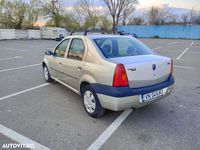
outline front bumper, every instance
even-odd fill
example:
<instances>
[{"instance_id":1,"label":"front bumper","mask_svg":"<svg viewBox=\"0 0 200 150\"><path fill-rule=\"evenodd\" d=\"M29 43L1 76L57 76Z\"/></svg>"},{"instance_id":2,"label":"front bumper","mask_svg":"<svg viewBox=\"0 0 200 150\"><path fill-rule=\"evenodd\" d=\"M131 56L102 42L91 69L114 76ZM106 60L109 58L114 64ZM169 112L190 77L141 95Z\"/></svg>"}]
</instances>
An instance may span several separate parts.
<instances>
[{"instance_id":1,"label":"front bumper","mask_svg":"<svg viewBox=\"0 0 200 150\"><path fill-rule=\"evenodd\" d=\"M103 108L109 109L111 110L118 111L126 109L132 107L137 108L142 107L153 102L162 98L165 97L170 94L173 88L174 80L173 76L169 76L169 78L165 81L161 83L151 86L139 88L119 87L114 87L105 85L95 84L92 85L93 88L97 94L101 104ZM141 103L139 99L139 95L153 92L161 89L165 89L165 92L162 97L158 98L154 100L142 103Z\"/></svg>"}]
</instances>

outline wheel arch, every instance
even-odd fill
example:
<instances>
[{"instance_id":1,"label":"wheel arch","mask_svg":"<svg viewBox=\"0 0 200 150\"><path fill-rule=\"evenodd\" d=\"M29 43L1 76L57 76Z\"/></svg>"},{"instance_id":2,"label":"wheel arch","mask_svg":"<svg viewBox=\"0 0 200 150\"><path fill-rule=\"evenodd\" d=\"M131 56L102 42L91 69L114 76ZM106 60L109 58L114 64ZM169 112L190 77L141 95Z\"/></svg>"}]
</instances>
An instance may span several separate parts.
<instances>
[{"instance_id":1,"label":"wheel arch","mask_svg":"<svg viewBox=\"0 0 200 150\"><path fill-rule=\"evenodd\" d=\"M43 60L42 65L43 68L46 64Z\"/></svg>"},{"instance_id":2,"label":"wheel arch","mask_svg":"<svg viewBox=\"0 0 200 150\"><path fill-rule=\"evenodd\" d=\"M44 58L43 63L42 61L42 66L43 68L45 64L48 68L48 63L47 58Z\"/></svg>"},{"instance_id":3,"label":"wheel arch","mask_svg":"<svg viewBox=\"0 0 200 150\"><path fill-rule=\"evenodd\" d=\"M93 83L97 83L95 79L89 75L86 74L84 75L80 78L79 84L79 88L81 96L82 96L83 92L82 94L83 87L85 87L85 86L90 84Z\"/></svg>"}]
</instances>

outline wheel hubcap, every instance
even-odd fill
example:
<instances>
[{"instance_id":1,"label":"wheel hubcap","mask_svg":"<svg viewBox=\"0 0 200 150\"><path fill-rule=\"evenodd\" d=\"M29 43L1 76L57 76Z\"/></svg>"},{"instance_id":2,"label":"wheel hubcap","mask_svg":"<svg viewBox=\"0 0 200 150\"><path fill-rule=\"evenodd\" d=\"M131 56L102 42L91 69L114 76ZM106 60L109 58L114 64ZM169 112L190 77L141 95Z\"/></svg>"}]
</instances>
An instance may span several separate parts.
<instances>
[{"instance_id":1,"label":"wheel hubcap","mask_svg":"<svg viewBox=\"0 0 200 150\"><path fill-rule=\"evenodd\" d=\"M93 113L94 112L96 107L96 103L95 98L91 91L87 90L86 92L85 90L84 97L84 104L86 109L89 113Z\"/></svg>"},{"instance_id":2,"label":"wheel hubcap","mask_svg":"<svg viewBox=\"0 0 200 150\"><path fill-rule=\"evenodd\" d=\"M49 75L47 67L44 67L44 74L45 80L48 80L49 76L47 75Z\"/></svg>"}]
</instances>

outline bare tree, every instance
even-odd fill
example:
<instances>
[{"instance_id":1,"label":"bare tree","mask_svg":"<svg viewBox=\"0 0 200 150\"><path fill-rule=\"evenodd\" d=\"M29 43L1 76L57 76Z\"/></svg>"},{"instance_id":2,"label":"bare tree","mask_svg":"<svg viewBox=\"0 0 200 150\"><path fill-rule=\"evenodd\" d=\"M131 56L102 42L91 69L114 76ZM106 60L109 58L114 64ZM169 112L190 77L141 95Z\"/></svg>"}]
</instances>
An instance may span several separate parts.
<instances>
[{"instance_id":1,"label":"bare tree","mask_svg":"<svg viewBox=\"0 0 200 150\"><path fill-rule=\"evenodd\" d=\"M198 14L197 9L196 11L193 7L189 12L186 13L181 16L182 20L182 23L185 24L193 24L198 23L197 19L198 21Z\"/></svg>"},{"instance_id":2,"label":"bare tree","mask_svg":"<svg viewBox=\"0 0 200 150\"><path fill-rule=\"evenodd\" d=\"M66 14L68 13L62 15L61 23L61 27L63 27L67 29L68 31L79 30L80 28L80 23L77 19L75 15L71 14Z\"/></svg>"},{"instance_id":3,"label":"bare tree","mask_svg":"<svg viewBox=\"0 0 200 150\"><path fill-rule=\"evenodd\" d=\"M5 26L7 29L7 24L6 24L4 20L3 22L3 11L5 3L5 0L1 0L0 3L0 26L1 28Z\"/></svg>"},{"instance_id":4,"label":"bare tree","mask_svg":"<svg viewBox=\"0 0 200 150\"><path fill-rule=\"evenodd\" d=\"M29 28L33 28L35 23L36 23L39 17L40 11L39 7L38 6L38 1L36 0L31 0L29 5L28 6L28 14L25 21L27 27Z\"/></svg>"},{"instance_id":5,"label":"bare tree","mask_svg":"<svg viewBox=\"0 0 200 150\"><path fill-rule=\"evenodd\" d=\"M105 15L101 15L103 16L100 16L100 26L102 30L109 30L112 24L113 23L109 20L111 19L108 19Z\"/></svg>"},{"instance_id":6,"label":"bare tree","mask_svg":"<svg viewBox=\"0 0 200 150\"><path fill-rule=\"evenodd\" d=\"M135 4L133 3L129 4L131 5L126 5L122 14L122 24L125 25L126 25L126 22L128 18L133 12L135 9Z\"/></svg>"},{"instance_id":7,"label":"bare tree","mask_svg":"<svg viewBox=\"0 0 200 150\"><path fill-rule=\"evenodd\" d=\"M109 12L112 18L112 29L115 33L116 27L117 24L118 26L120 18L123 16L124 13L124 18L128 17L128 14L131 15L128 13L126 11L127 7L129 10L131 6L132 8L136 3L137 5L137 0L103 0L108 9Z\"/></svg>"},{"instance_id":8,"label":"bare tree","mask_svg":"<svg viewBox=\"0 0 200 150\"><path fill-rule=\"evenodd\" d=\"M74 4L74 8L77 13L79 17L80 22L82 22L82 24L84 27L85 28L95 28L97 24L99 21L99 15L97 11L97 6L93 3L95 3L95 0L77 0L75 6Z\"/></svg>"},{"instance_id":9,"label":"bare tree","mask_svg":"<svg viewBox=\"0 0 200 150\"><path fill-rule=\"evenodd\" d=\"M195 22L196 24L200 25L200 11L199 11L196 17Z\"/></svg>"},{"instance_id":10,"label":"bare tree","mask_svg":"<svg viewBox=\"0 0 200 150\"><path fill-rule=\"evenodd\" d=\"M74 7L77 13L81 15L83 17L91 17L97 15L97 12L95 8L94 1L92 0L77 0L76 3L75 7Z\"/></svg>"},{"instance_id":11,"label":"bare tree","mask_svg":"<svg viewBox=\"0 0 200 150\"><path fill-rule=\"evenodd\" d=\"M188 12L187 14L184 14L181 16L182 22L185 26L189 21L189 17Z\"/></svg>"},{"instance_id":12,"label":"bare tree","mask_svg":"<svg viewBox=\"0 0 200 150\"><path fill-rule=\"evenodd\" d=\"M192 8L189 13L189 24L195 23L196 16L196 12L194 8Z\"/></svg>"},{"instance_id":13,"label":"bare tree","mask_svg":"<svg viewBox=\"0 0 200 150\"><path fill-rule=\"evenodd\" d=\"M86 17L85 19L84 28L87 29L96 29L97 25L99 22L99 16L92 16L90 17Z\"/></svg>"},{"instance_id":14,"label":"bare tree","mask_svg":"<svg viewBox=\"0 0 200 150\"><path fill-rule=\"evenodd\" d=\"M28 7L26 3L21 0L9 1L11 0L2 0L1 3L0 8L1 6L0 19L1 24L5 24L6 26L13 27L17 29L21 29L26 17L28 13Z\"/></svg>"},{"instance_id":15,"label":"bare tree","mask_svg":"<svg viewBox=\"0 0 200 150\"><path fill-rule=\"evenodd\" d=\"M169 8L165 7L162 8L158 7L154 7L154 6L150 8L147 12L148 20L149 24L154 25L160 25L164 24L171 15L170 12Z\"/></svg>"},{"instance_id":16,"label":"bare tree","mask_svg":"<svg viewBox=\"0 0 200 150\"><path fill-rule=\"evenodd\" d=\"M52 21L54 25L54 26L58 27L60 26L61 14L63 9L62 6L62 1L60 0L39 0L39 4L44 16L46 16L46 18L50 18Z\"/></svg>"},{"instance_id":17,"label":"bare tree","mask_svg":"<svg viewBox=\"0 0 200 150\"><path fill-rule=\"evenodd\" d=\"M144 18L140 17L133 17L132 19L131 17L128 23L128 25L140 25L144 24L145 20L144 22Z\"/></svg>"},{"instance_id":18,"label":"bare tree","mask_svg":"<svg viewBox=\"0 0 200 150\"><path fill-rule=\"evenodd\" d=\"M167 20L165 20L165 24L176 24L180 23L179 20L179 16L175 14L170 13L170 15L169 15Z\"/></svg>"}]
</instances>

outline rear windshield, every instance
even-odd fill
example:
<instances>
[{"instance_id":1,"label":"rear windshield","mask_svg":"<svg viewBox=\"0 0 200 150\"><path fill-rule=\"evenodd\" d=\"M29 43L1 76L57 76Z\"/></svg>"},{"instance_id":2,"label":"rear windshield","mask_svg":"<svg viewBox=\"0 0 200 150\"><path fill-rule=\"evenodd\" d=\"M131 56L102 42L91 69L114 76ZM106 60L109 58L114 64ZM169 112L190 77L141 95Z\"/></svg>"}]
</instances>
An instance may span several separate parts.
<instances>
[{"instance_id":1,"label":"rear windshield","mask_svg":"<svg viewBox=\"0 0 200 150\"><path fill-rule=\"evenodd\" d=\"M100 38L94 39L94 41L103 54L106 58L123 57L129 56L146 55L152 54L152 52L149 48L139 41L137 39L129 37L112 37L110 38Z\"/></svg>"}]
</instances>

